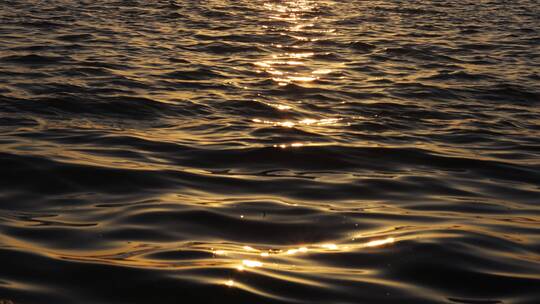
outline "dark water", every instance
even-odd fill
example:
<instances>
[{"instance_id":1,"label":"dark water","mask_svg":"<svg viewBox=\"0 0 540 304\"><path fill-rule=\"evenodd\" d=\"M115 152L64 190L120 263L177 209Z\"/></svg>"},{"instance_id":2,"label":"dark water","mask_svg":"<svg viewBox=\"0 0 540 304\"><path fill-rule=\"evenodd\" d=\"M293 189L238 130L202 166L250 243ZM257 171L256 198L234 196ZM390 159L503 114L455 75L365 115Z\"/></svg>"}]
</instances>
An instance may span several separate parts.
<instances>
[{"instance_id":1,"label":"dark water","mask_svg":"<svg viewBox=\"0 0 540 304\"><path fill-rule=\"evenodd\" d=\"M314 1L213 0L203 1L57 1L2 0L0 6L0 303L291 303L540 303L540 5L536 0Z\"/></svg>"}]
</instances>

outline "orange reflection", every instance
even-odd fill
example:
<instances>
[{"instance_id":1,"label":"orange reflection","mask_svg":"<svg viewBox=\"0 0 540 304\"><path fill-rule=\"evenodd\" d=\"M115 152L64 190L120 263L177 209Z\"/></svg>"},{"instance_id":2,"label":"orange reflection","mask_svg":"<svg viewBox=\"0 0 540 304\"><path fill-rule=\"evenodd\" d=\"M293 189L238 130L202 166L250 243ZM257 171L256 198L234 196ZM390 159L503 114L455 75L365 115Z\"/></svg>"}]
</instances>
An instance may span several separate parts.
<instances>
[{"instance_id":1,"label":"orange reflection","mask_svg":"<svg viewBox=\"0 0 540 304\"><path fill-rule=\"evenodd\" d=\"M390 237L385 239L379 240L377 240L371 241L365 244L366 247L375 247L382 246L388 244L394 243L394 238Z\"/></svg>"},{"instance_id":2,"label":"orange reflection","mask_svg":"<svg viewBox=\"0 0 540 304\"><path fill-rule=\"evenodd\" d=\"M255 260L243 260L242 263L244 266L253 268L258 267L262 267L263 265L264 264L260 262Z\"/></svg>"},{"instance_id":3,"label":"orange reflection","mask_svg":"<svg viewBox=\"0 0 540 304\"><path fill-rule=\"evenodd\" d=\"M278 148L278 147L283 149L291 147L295 148L302 147L306 144L300 143L293 143L291 144L283 144L275 145L272 147Z\"/></svg>"},{"instance_id":4,"label":"orange reflection","mask_svg":"<svg viewBox=\"0 0 540 304\"><path fill-rule=\"evenodd\" d=\"M297 52L289 50L298 48L298 46L289 46L281 44L272 44L272 46L279 50L277 53L270 55L270 59L257 61L253 64L257 67L262 69L257 72L265 72L275 77L271 79L279 85L286 85L292 83L307 84L317 80L322 75L329 74L314 69L314 63L310 61L317 55L315 52L303 49ZM329 33L334 31L334 29L314 29L318 17L310 17L309 13L315 11L319 5L316 1L286 1L278 3L265 3L264 7L269 13L268 18L285 22L291 25L282 29L282 34L287 36L297 41L304 41L317 40L317 38L310 38L309 33L317 32L320 33ZM269 27L263 26L264 30Z\"/></svg>"},{"instance_id":5,"label":"orange reflection","mask_svg":"<svg viewBox=\"0 0 540 304\"><path fill-rule=\"evenodd\" d=\"M329 250L338 250L338 246L335 244L324 244L322 245L321 246L321 247Z\"/></svg>"},{"instance_id":6,"label":"orange reflection","mask_svg":"<svg viewBox=\"0 0 540 304\"><path fill-rule=\"evenodd\" d=\"M337 123L343 119L336 118L329 118L325 119L305 119L297 121L292 121L288 120L284 121L276 121L256 119L251 120L256 123L269 124L275 126L290 128L298 126L322 126L337 125Z\"/></svg>"}]
</instances>

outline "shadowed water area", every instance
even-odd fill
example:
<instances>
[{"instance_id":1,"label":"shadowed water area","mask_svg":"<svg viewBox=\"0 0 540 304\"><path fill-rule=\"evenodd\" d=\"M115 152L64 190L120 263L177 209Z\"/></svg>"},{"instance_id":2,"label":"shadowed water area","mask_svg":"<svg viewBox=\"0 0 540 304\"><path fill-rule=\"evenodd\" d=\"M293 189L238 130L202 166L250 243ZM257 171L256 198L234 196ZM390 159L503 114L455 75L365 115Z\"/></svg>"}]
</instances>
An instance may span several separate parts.
<instances>
[{"instance_id":1,"label":"shadowed water area","mask_svg":"<svg viewBox=\"0 0 540 304\"><path fill-rule=\"evenodd\" d=\"M341 1L281 0L133 1L3 0L0 9L0 303L372 303L534 304L540 301L540 8L536 0L503 1L403 0Z\"/></svg>"}]
</instances>

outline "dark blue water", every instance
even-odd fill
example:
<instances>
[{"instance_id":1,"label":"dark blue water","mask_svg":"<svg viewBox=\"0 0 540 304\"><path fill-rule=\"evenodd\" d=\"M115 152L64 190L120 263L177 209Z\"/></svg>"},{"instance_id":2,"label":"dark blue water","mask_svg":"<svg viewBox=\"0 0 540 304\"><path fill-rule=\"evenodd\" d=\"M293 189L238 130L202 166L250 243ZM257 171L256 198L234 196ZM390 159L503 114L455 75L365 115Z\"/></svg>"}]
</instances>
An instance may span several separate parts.
<instances>
[{"instance_id":1,"label":"dark blue water","mask_svg":"<svg viewBox=\"0 0 540 304\"><path fill-rule=\"evenodd\" d=\"M527 304L540 303L540 8L538 0L440 1L371 1L253 0L163 1L3 0L0 9L0 303L368 303L418 303Z\"/></svg>"}]
</instances>

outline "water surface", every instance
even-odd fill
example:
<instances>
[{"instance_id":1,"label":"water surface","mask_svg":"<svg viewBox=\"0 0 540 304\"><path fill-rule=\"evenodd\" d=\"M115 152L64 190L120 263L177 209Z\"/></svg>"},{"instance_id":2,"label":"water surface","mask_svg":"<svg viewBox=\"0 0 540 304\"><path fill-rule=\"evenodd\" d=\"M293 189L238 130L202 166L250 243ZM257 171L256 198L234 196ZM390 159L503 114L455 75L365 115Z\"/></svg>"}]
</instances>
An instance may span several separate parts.
<instances>
[{"instance_id":1,"label":"water surface","mask_svg":"<svg viewBox=\"0 0 540 304\"><path fill-rule=\"evenodd\" d=\"M0 9L0 302L16 303L413 303L534 304L540 300L540 7L536 0L315 1L303 0L112 1L55 1L3 0Z\"/></svg>"}]
</instances>

